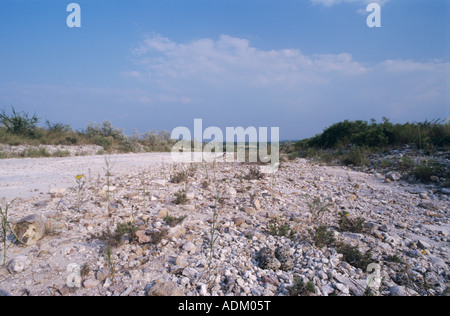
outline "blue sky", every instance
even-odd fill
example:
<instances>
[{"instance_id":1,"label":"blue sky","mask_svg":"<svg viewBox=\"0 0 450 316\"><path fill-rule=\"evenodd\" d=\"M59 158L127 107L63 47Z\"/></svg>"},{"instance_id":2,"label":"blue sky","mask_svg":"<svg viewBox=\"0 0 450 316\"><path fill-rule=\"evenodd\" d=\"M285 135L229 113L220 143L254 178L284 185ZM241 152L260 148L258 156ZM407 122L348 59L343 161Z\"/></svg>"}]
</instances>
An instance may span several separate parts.
<instances>
[{"instance_id":1,"label":"blue sky","mask_svg":"<svg viewBox=\"0 0 450 316\"><path fill-rule=\"evenodd\" d=\"M346 119L380 120L384 116L395 122L419 121L450 117L450 0L143 0L2 0L0 11L0 109L10 107L38 114L42 119L70 124L77 129L84 129L88 122L112 121L113 125L131 133L134 127L141 132L153 129L172 129L178 126L192 127L195 118L202 118L204 126L280 127L281 139L298 139L313 136L332 123ZM369 2L381 2L382 28L369 28L366 23L367 16L366 7ZM81 28L68 28L66 7L73 1L81 6Z\"/></svg>"}]
</instances>

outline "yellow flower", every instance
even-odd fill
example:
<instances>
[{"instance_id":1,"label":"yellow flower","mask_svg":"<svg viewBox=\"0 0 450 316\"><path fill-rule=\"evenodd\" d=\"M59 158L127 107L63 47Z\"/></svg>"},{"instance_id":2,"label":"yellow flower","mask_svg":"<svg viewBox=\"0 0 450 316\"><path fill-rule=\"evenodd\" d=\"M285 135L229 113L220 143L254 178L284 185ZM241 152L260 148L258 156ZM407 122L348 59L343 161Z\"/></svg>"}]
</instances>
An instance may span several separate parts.
<instances>
[{"instance_id":1,"label":"yellow flower","mask_svg":"<svg viewBox=\"0 0 450 316\"><path fill-rule=\"evenodd\" d=\"M425 250L422 250L422 252L425 256L427 254Z\"/></svg>"},{"instance_id":2,"label":"yellow flower","mask_svg":"<svg viewBox=\"0 0 450 316\"><path fill-rule=\"evenodd\" d=\"M75 176L76 180L80 180L85 177L83 176L85 175L80 174L81 175L77 175L76 178Z\"/></svg>"}]
</instances>

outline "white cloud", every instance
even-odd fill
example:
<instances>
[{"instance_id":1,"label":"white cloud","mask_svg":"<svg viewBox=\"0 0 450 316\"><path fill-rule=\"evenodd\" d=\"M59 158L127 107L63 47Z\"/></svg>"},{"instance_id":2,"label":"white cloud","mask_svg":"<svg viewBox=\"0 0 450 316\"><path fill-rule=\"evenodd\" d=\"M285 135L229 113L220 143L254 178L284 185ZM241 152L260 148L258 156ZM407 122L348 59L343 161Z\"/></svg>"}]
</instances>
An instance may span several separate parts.
<instances>
[{"instance_id":1,"label":"white cloud","mask_svg":"<svg viewBox=\"0 0 450 316\"><path fill-rule=\"evenodd\" d=\"M130 76L146 78L162 85L176 86L177 84L191 82L201 83L208 86L245 86L255 88L264 88L276 85L291 86L329 81L331 77L337 74L342 75L356 75L367 71L360 63L354 61L351 55L346 53L308 56L296 49L270 50L261 50L251 46L248 40L224 35L217 40L205 38L183 44L177 43L159 35L153 35L144 41L138 48L134 50L137 64L144 67L138 72L130 72Z\"/></svg>"},{"instance_id":2,"label":"white cloud","mask_svg":"<svg viewBox=\"0 0 450 316\"><path fill-rule=\"evenodd\" d=\"M154 34L142 41L133 51L135 64L121 73L122 81L118 86L105 87L91 86L86 84L62 83L53 85L16 83L0 84L0 104L10 104L31 112L41 113L39 108L25 107L30 104L43 105L53 115L50 120L71 123L75 121L82 122L75 126L84 127L87 120L99 121L109 119L117 126L134 126L144 131L150 127L169 128L193 122L193 118L202 118L210 126L281 126L282 138L298 138L309 137L335 122L347 119L364 119L388 117L394 121L419 121L450 116L450 93L448 77L450 63L440 60L423 61L396 59L369 65L357 60L348 52L337 54L306 54L298 49L265 50L255 47L249 40L225 35L215 39L205 38L182 43Z\"/></svg>"},{"instance_id":3,"label":"white cloud","mask_svg":"<svg viewBox=\"0 0 450 316\"><path fill-rule=\"evenodd\" d=\"M440 117L447 117L450 113L444 102L448 96L445 83L450 64L437 60L426 62L406 60L387 60L370 66L355 60L350 53L308 55L297 49L264 50L253 46L249 40L225 35L217 39L204 38L184 43L178 43L160 35L154 34L147 38L134 50L137 74L134 78L144 91L146 85L157 92L154 97L156 103L170 102L188 117L219 118L231 126L246 125L244 119L263 119L287 127L302 129L315 124L322 127L343 119L365 119L387 117L401 121Z\"/></svg>"}]
</instances>

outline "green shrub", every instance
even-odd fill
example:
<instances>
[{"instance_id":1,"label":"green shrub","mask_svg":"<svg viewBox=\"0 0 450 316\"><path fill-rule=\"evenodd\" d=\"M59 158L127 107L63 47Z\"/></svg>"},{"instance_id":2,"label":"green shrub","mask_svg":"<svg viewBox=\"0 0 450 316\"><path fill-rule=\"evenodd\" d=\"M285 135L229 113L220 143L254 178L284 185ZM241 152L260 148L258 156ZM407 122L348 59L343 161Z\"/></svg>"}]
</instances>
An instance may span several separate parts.
<instances>
[{"instance_id":1,"label":"green shrub","mask_svg":"<svg viewBox=\"0 0 450 316\"><path fill-rule=\"evenodd\" d=\"M364 166L368 165L369 164L369 160L365 151L365 150L360 147L354 146L341 158L341 162L345 165Z\"/></svg>"},{"instance_id":2,"label":"green shrub","mask_svg":"<svg viewBox=\"0 0 450 316\"><path fill-rule=\"evenodd\" d=\"M179 205L183 205L187 203L188 202L187 193L186 195L186 190L182 190L176 193L175 194L176 199L174 201L175 204Z\"/></svg>"},{"instance_id":3,"label":"green shrub","mask_svg":"<svg viewBox=\"0 0 450 316\"><path fill-rule=\"evenodd\" d=\"M294 282L296 283L292 286L288 288L289 295L292 296L309 296L314 295L316 291L316 287L312 281L308 281L305 285L299 277L294 277Z\"/></svg>"},{"instance_id":4,"label":"green shrub","mask_svg":"<svg viewBox=\"0 0 450 316\"><path fill-rule=\"evenodd\" d=\"M110 149L112 145L112 141L107 138L107 137L99 135L92 137L92 142L96 145L103 147L105 150L109 150Z\"/></svg>"},{"instance_id":5,"label":"green shrub","mask_svg":"<svg viewBox=\"0 0 450 316\"><path fill-rule=\"evenodd\" d=\"M373 262L372 255L370 251L363 253L360 251L358 246L352 246L348 244L344 243L340 243L337 247L337 251L343 255L343 261L348 263L355 267L360 269L365 270L369 264Z\"/></svg>"},{"instance_id":6,"label":"green shrub","mask_svg":"<svg viewBox=\"0 0 450 316\"><path fill-rule=\"evenodd\" d=\"M323 225L317 228L313 233L313 239L316 246L320 248L333 245L335 241L334 234L333 232L329 231L327 227Z\"/></svg>"},{"instance_id":7,"label":"green shrub","mask_svg":"<svg viewBox=\"0 0 450 316\"><path fill-rule=\"evenodd\" d=\"M355 219L352 219L348 213L344 212L340 212L338 215L338 222L340 230L343 231L355 233L364 233L368 231L368 228L366 223L364 219L359 217Z\"/></svg>"},{"instance_id":8,"label":"green shrub","mask_svg":"<svg viewBox=\"0 0 450 316\"><path fill-rule=\"evenodd\" d=\"M179 217L175 217L168 214L164 217L164 221L171 227L174 227L182 223L187 217L187 215L186 215Z\"/></svg>"},{"instance_id":9,"label":"green shrub","mask_svg":"<svg viewBox=\"0 0 450 316\"><path fill-rule=\"evenodd\" d=\"M429 182L431 176L436 176L440 178L446 178L450 177L450 172L449 168L442 164L437 161L431 160L427 161L421 161L413 170L412 174L418 179L423 182Z\"/></svg>"},{"instance_id":10,"label":"green shrub","mask_svg":"<svg viewBox=\"0 0 450 316\"><path fill-rule=\"evenodd\" d=\"M426 150L432 153L438 147L446 147L450 146L450 124L439 120L400 124L392 124L387 118L383 118L383 122L379 123L373 120L369 123L365 121L345 121L336 123L325 129L322 133L311 138L300 141L294 146L294 150L298 150L302 148L307 148L336 149L354 146L372 148L384 148L390 146L409 145L413 145L420 149Z\"/></svg>"},{"instance_id":11,"label":"green shrub","mask_svg":"<svg viewBox=\"0 0 450 316\"><path fill-rule=\"evenodd\" d=\"M284 222L280 222L276 219L272 219L267 225L266 232L271 235L274 236L282 237L286 237L290 239L293 239L295 234L295 230L292 229L288 223Z\"/></svg>"},{"instance_id":12,"label":"green shrub","mask_svg":"<svg viewBox=\"0 0 450 316\"><path fill-rule=\"evenodd\" d=\"M0 115L0 123L5 127L7 132L9 133L28 136L33 137L37 136L37 124L39 120L36 115L30 116L29 113L23 112L16 112L14 108L11 109L12 113L8 114L4 109Z\"/></svg>"}]
</instances>

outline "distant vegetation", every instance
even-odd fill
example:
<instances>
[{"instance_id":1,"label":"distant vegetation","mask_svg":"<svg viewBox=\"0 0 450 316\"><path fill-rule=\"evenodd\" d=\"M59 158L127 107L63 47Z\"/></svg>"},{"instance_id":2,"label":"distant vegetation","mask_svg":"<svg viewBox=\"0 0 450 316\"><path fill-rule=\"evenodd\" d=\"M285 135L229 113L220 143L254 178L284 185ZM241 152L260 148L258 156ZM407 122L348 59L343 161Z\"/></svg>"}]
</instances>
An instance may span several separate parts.
<instances>
[{"instance_id":1,"label":"distant vegetation","mask_svg":"<svg viewBox=\"0 0 450 316\"><path fill-rule=\"evenodd\" d=\"M283 144L282 150L291 160L299 157L311 159L327 164L351 165L361 167L366 167L389 170L397 170L408 176L413 176L417 179L427 183L433 175L445 179L450 179L450 172L448 166L434 159L434 153L450 150L450 123L439 120L399 124L394 124L384 117L382 122L370 121L345 121L336 123L325 129L322 133L311 138L300 141ZM409 153L394 159L381 159L379 154L395 150L402 150L409 149ZM416 154L430 158L418 159L413 157ZM448 180L444 186L449 186Z\"/></svg>"},{"instance_id":2,"label":"distant vegetation","mask_svg":"<svg viewBox=\"0 0 450 316\"><path fill-rule=\"evenodd\" d=\"M367 152L377 152L399 147L406 146L431 154L438 149L450 149L450 123L445 123L441 120L427 121L419 123L392 124L387 118L383 118L383 122L377 123L374 119L370 122L358 120L359 121L345 121L336 123L325 129L322 133L311 138L294 143L290 143L284 146L284 150L293 157L298 156L306 157L314 156L318 151L322 151L330 153L345 153L349 155L349 160Z\"/></svg>"},{"instance_id":3,"label":"distant vegetation","mask_svg":"<svg viewBox=\"0 0 450 316\"><path fill-rule=\"evenodd\" d=\"M60 123L45 122L45 127L39 126L40 120L35 114L31 115L25 112L18 112L13 108L9 111L3 109L0 113L0 144L6 144L11 146L24 145L36 146L41 145L98 145L103 147L105 152L153 152L170 151L174 143L170 138L170 133L166 131L150 131L141 136L136 130L133 136L128 136L124 135L123 130L113 127L111 122L107 121L100 124L96 123L89 123L85 130L79 131L73 130L71 126Z\"/></svg>"},{"instance_id":4,"label":"distant vegetation","mask_svg":"<svg viewBox=\"0 0 450 316\"><path fill-rule=\"evenodd\" d=\"M439 147L446 147L450 146L450 124L444 124L442 120L427 121L419 123L392 124L387 118L383 118L383 123L378 123L373 119L370 124L366 121L346 121L337 123L325 129L323 133L312 138L301 141L297 144L297 148L311 147L323 149L343 149L352 146L357 146L363 148L372 148L383 149L389 147L408 145L424 150L433 150Z\"/></svg>"}]
</instances>

